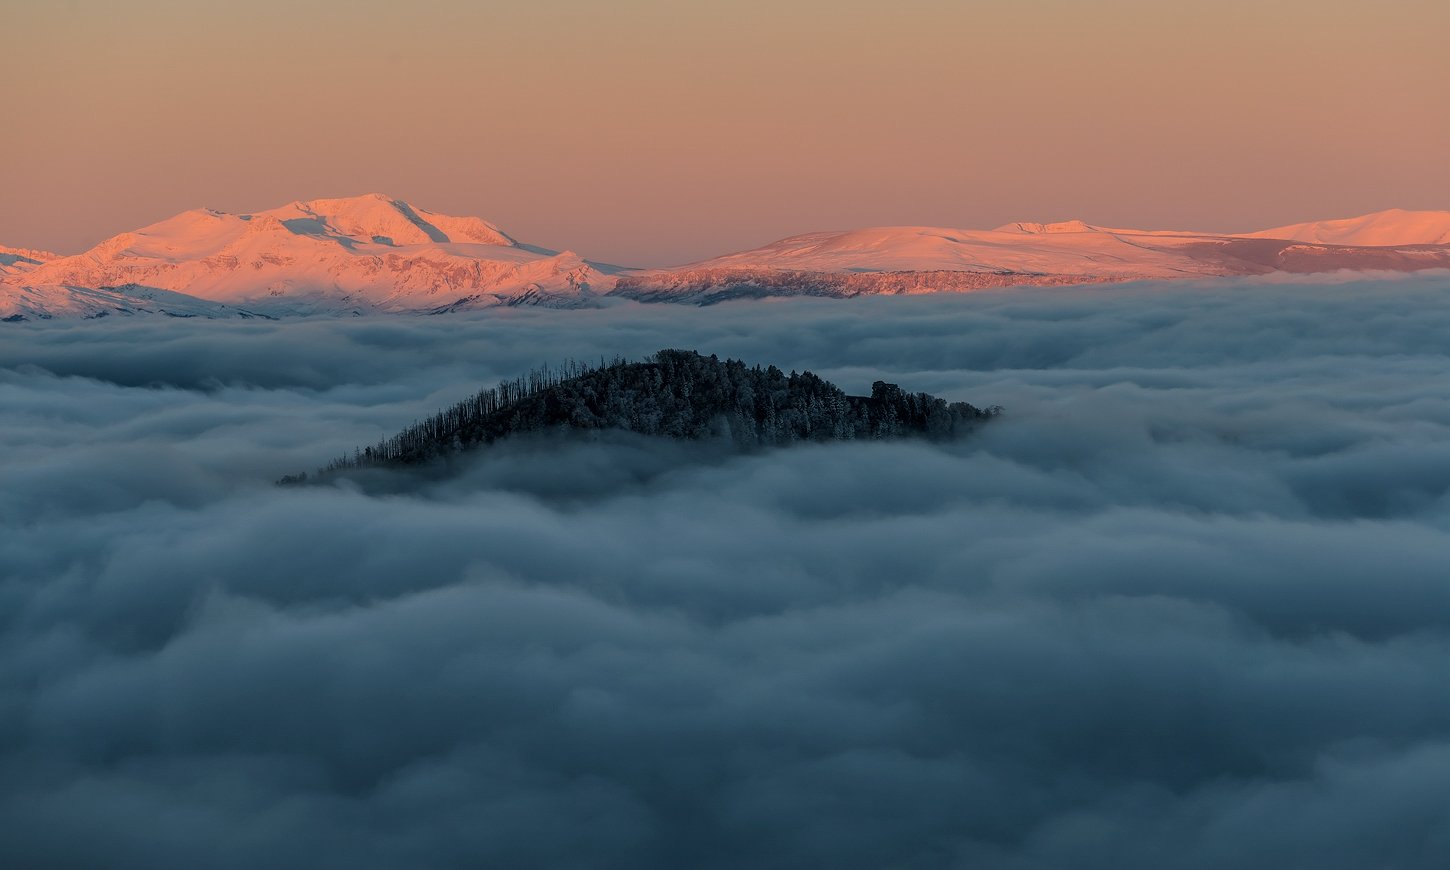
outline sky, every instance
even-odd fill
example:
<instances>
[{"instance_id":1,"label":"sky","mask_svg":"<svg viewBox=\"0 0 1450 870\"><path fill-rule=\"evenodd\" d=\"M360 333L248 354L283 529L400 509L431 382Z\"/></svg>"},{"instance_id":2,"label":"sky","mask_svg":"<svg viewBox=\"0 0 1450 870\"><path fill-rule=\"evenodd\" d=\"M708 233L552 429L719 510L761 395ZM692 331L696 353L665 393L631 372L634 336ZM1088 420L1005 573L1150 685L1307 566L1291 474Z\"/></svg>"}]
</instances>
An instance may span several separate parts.
<instances>
[{"instance_id":1,"label":"sky","mask_svg":"<svg viewBox=\"0 0 1450 870\"><path fill-rule=\"evenodd\" d=\"M1443 48L1450 6L1438 0L1313 0L1181 2L1040 0L1007 3L970 0L703 2L540 0L530 3L220 0L0 0L7 38L0 59L0 243L74 253L114 234L199 206L246 213L302 199L381 191L435 211L483 216L522 240L626 265L668 265L749 247L797 232L898 224L984 228L1015 220L1081 219L1108 225L1234 231L1384 209L1450 207L1450 55Z\"/></svg>"},{"instance_id":2,"label":"sky","mask_svg":"<svg viewBox=\"0 0 1450 870\"><path fill-rule=\"evenodd\" d=\"M1387 280L1183 282L912 297L510 311L430 318L322 318L272 322L126 317L11 325L0 345L0 867L144 868L768 867L1152 870L1445 868L1450 850L1450 594L1444 581L1450 530L1449 300L1442 275ZM1006 412L959 440L828 443L754 452L629 436L506 442L458 459L445 476L389 472L317 487L271 485L554 356L642 355L670 345L817 373L857 394L878 378Z\"/></svg>"}]
</instances>

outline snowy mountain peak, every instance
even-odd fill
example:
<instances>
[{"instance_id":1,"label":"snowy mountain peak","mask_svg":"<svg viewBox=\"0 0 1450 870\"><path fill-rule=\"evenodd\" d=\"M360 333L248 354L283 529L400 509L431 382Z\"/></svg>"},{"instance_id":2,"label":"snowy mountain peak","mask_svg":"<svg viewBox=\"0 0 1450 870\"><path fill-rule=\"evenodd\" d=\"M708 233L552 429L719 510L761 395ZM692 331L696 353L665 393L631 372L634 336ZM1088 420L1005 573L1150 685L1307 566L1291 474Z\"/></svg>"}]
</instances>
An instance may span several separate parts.
<instances>
[{"instance_id":1,"label":"snowy mountain peak","mask_svg":"<svg viewBox=\"0 0 1450 870\"><path fill-rule=\"evenodd\" d=\"M399 246L425 244L464 243L515 246L516 242L495 225L475 217L457 217L432 213L380 192L356 197L297 201L281 208L258 214L277 218L296 234L344 236L359 242Z\"/></svg>"}]
</instances>

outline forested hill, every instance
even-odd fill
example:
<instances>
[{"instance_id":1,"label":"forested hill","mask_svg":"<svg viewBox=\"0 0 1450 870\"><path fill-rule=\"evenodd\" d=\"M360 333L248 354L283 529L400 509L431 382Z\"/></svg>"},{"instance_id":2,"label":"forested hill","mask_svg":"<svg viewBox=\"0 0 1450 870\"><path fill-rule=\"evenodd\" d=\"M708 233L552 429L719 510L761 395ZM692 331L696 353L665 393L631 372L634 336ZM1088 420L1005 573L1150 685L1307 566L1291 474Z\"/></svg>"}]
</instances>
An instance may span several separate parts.
<instances>
[{"instance_id":1,"label":"forested hill","mask_svg":"<svg viewBox=\"0 0 1450 870\"><path fill-rule=\"evenodd\" d=\"M999 412L999 408L980 409L964 402L951 403L924 393L908 393L896 385L877 381L870 396L852 396L810 372L786 374L774 366L764 368L684 350L663 350L641 362L616 361L595 367L571 363L558 370L547 368L483 391L373 446L357 450L319 470L322 475L347 469L420 463L516 434L562 429L585 430L616 429L680 439L727 438L746 448L786 445L798 442L923 436L946 439ZM284 478L284 484L304 481L306 474Z\"/></svg>"}]
</instances>

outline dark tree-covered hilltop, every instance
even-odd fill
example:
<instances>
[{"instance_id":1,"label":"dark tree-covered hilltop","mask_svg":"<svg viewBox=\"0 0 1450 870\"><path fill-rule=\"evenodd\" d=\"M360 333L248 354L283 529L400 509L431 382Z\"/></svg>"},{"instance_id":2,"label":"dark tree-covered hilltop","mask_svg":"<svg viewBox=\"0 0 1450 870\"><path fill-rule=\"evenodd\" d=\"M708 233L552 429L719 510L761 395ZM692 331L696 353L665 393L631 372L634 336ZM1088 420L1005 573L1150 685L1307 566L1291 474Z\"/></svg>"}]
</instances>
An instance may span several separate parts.
<instances>
[{"instance_id":1,"label":"dark tree-covered hilltop","mask_svg":"<svg viewBox=\"0 0 1450 870\"><path fill-rule=\"evenodd\" d=\"M617 360L594 367L571 362L560 369L544 369L485 390L377 444L337 459L319 471L324 474L348 469L421 463L513 435L553 430L621 430L680 439L728 438L745 448L786 445L798 442L921 436L946 439L999 412L999 408L980 409L964 402L951 403L924 393L908 393L896 385L877 381L870 396L852 396L810 372L786 374L774 366L764 368L684 350L663 350L640 362ZM306 474L284 478L284 484L304 481Z\"/></svg>"}]
</instances>

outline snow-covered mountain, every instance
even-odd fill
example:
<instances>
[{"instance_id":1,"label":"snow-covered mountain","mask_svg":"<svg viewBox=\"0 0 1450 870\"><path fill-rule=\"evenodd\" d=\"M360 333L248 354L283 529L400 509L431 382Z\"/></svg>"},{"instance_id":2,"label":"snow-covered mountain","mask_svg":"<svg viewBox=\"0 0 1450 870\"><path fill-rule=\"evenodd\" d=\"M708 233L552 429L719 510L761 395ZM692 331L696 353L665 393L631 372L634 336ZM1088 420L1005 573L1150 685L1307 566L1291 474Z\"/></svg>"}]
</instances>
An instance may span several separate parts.
<instances>
[{"instance_id":1,"label":"snow-covered mountain","mask_svg":"<svg viewBox=\"0 0 1450 870\"><path fill-rule=\"evenodd\" d=\"M1450 212L1388 212L1359 219L1246 234L1223 234L1107 228L1076 221L1049 224L1020 222L985 231L928 227L885 227L794 236L757 248L673 269L648 271L619 277L614 293L645 301L687 301L703 303L744 296L809 295L849 296L862 294L961 291L995 286L1094 283L1132 280L1376 270L1405 271L1450 267ZM1326 239L1357 234L1368 242L1336 243ZM1292 231L1303 234L1305 239L1288 238Z\"/></svg>"},{"instance_id":2,"label":"snow-covered mountain","mask_svg":"<svg viewBox=\"0 0 1450 870\"><path fill-rule=\"evenodd\" d=\"M678 268L631 271L520 243L487 220L435 214L382 194L300 202L251 215L197 209L111 239L75 256L0 247L0 320L158 313L180 316L233 317L382 312L435 313L502 305L584 306L611 295L648 302L708 303L738 297L959 292L1013 285L1052 285L1292 273L1450 268L1450 212L1385 211L1357 218L1301 224L1245 234L1151 231L1103 227L1079 221L1009 224L990 230L889 227L805 234Z\"/></svg>"},{"instance_id":3,"label":"snow-covered mountain","mask_svg":"<svg viewBox=\"0 0 1450 870\"><path fill-rule=\"evenodd\" d=\"M300 202L253 214L232 214L200 208L112 238L77 256L34 258L0 277L0 316L50 316L107 310L118 287L128 300L145 291L168 291L223 306L215 311L247 310L277 314L324 312L422 312L514 304L577 305L608 283L616 268L589 262L574 254L521 244L487 221L432 213L381 194ZM180 304L178 298L151 295L148 303Z\"/></svg>"},{"instance_id":4,"label":"snow-covered mountain","mask_svg":"<svg viewBox=\"0 0 1450 870\"><path fill-rule=\"evenodd\" d=\"M1320 244L1358 246L1389 246L1444 245L1450 244L1450 211L1410 211L1399 209L1391 209L1353 218L1309 222L1280 227L1249 234L1250 237L1283 239Z\"/></svg>"}]
</instances>

